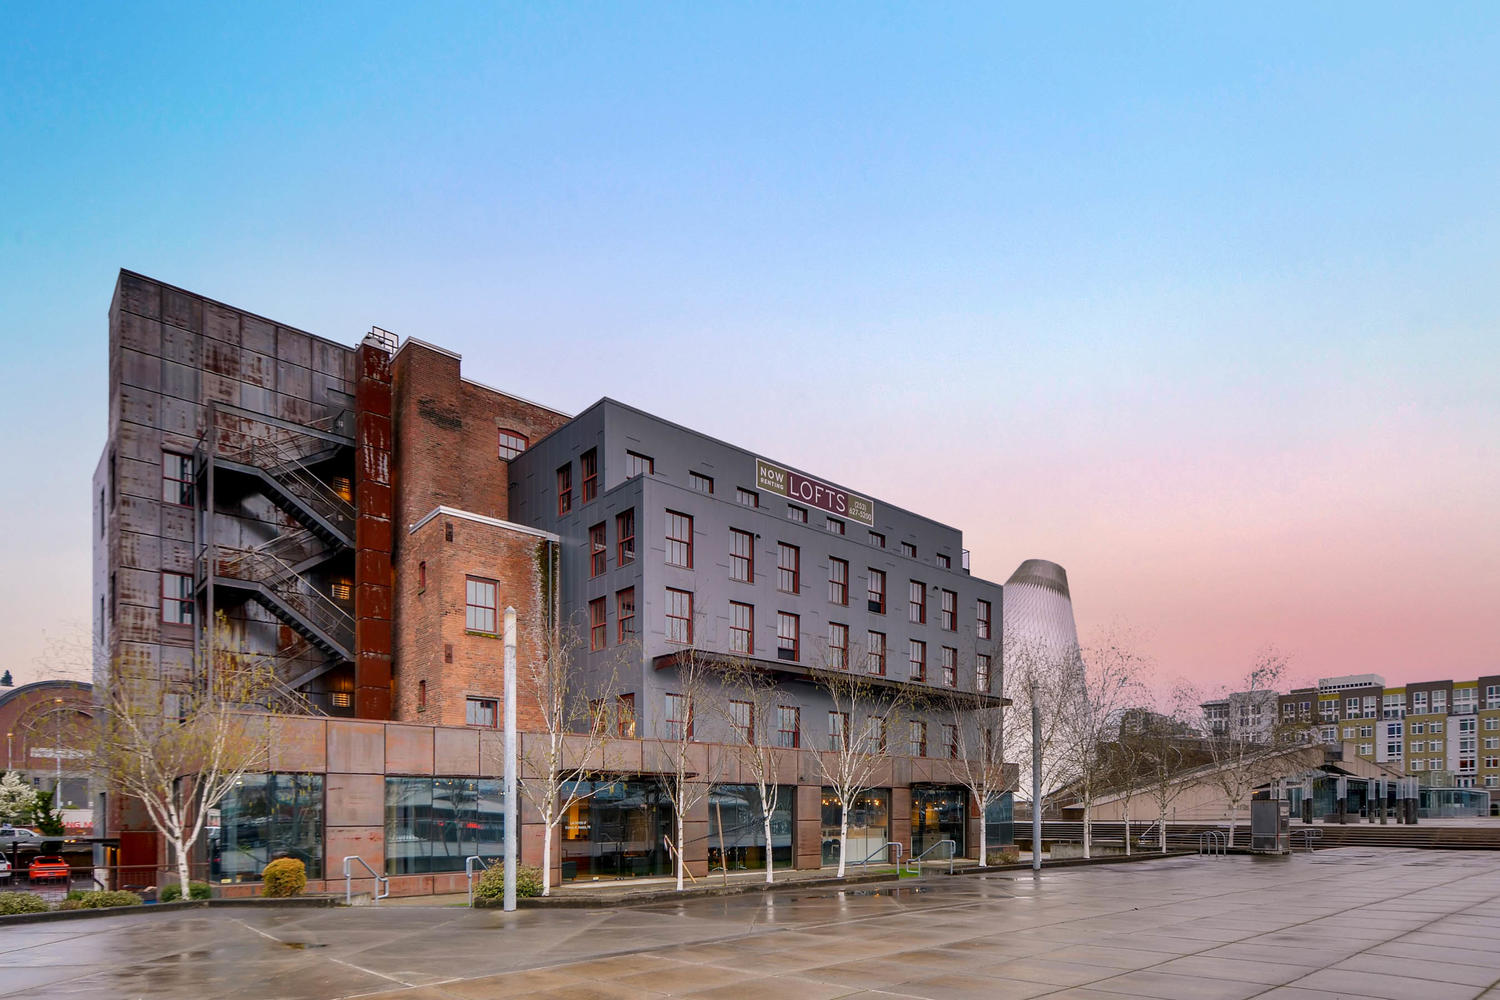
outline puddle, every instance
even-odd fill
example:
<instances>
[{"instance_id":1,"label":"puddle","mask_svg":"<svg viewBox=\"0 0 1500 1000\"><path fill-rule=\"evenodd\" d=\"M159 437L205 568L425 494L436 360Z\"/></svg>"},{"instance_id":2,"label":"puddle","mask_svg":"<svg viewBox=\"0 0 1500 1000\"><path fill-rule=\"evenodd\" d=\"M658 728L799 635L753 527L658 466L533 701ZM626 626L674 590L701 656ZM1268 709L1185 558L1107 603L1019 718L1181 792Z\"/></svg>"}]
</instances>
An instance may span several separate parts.
<instances>
[{"instance_id":1,"label":"puddle","mask_svg":"<svg viewBox=\"0 0 1500 1000\"><path fill-rule=\"evenodd\" d=\"M326 947L326 944L321 943L299 942L280 942L281 946L296 950L303 950Z\"/></svg>"}]
</instances>

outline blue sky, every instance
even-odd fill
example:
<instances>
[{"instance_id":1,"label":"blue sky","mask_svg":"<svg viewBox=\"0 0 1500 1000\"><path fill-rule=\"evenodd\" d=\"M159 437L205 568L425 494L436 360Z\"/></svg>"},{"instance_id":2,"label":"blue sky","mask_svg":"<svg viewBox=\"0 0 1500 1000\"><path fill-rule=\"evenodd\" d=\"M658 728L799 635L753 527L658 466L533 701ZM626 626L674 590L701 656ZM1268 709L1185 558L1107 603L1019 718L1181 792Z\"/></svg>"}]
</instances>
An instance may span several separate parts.
<instances>
[{"instance_id":1,"label":"blue sky","mask_svg":"<svg viewBox=\"0 0 1500 1000\"><path fill-rule=\"evenodd\" d=\"M252 7L78 5L11 9L0 81L0 325L9 351L0 386L6 464L0 654L19 676L33 672L41 628L56 636L88 618L88 480L105 434L106 312L116 270L124 266L350 344L373 324L460 350L469 376L572 411L608 394L965 528L977 572L1002 580L1023 557L1050 557L1069 567L1084 629L1124 619L1145 633L1165 674L1227 680L1267 641L1286 647L1305 676L1378 669L1394 679L1500 672L1500 639L1482 625L1500 588L1497 271L1500 254L1500 14L1488 5L813 5L256 5Z\"/></svg>"}]
</instances>

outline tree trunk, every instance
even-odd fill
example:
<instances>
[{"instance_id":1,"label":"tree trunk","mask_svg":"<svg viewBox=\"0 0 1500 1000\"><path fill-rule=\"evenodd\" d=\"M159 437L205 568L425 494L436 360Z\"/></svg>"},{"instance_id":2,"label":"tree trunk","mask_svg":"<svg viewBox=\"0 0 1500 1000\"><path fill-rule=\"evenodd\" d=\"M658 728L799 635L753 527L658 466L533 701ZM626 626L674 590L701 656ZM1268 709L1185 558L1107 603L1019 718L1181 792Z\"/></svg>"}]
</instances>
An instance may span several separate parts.
<instances>
[{"instance_id":1,"label":"tree trunk","mask_svg":"<svg viewBox=\"0 0 1500 1000\"><path fill-rule=\"evenodd\" d=\"M1123 813L1124 811L1124 853L1128 858L1131 854L1131 837L1130 814L1130 800L1128 795L1124 802Z\"/></svg>"},{"instance_id":2,"label":"tree trunk","mask_svg":"<svg viewBox=\"0 0 1500 1000\"><path fill-rule=\"evenodd\" d=\"M837 868L837 877L844 877L846 869L848 834L848 810L847 805L841 803L840 847L839 862Z\"/></svg>"},{"instance_id":3,"label":"tree trunk","mask_svg":"<svg viewBox=\"0 0 1500 1000\"><path fill-rule=\"evenodd\" d=\"M182 901L187 901L191 899L190 888L190 876L187 846L180 835L174 838L174 844L176 851L177 870Z\"/></svg>"},{"instance_id":4,"label":"tree trunk","mask_svg":"<svg viewBox=\"0 0 1500 1000\"><path fill-rule=\"evenodd\" d=\"M1229 807L1229 821L1227 847L1228 846L1233 848L1236 828L1237 810L1237 803L1231 803Z\"/></svg>"},{"instance_id":5,"label":"tree trunk","mask_svg":"<svg viewBox=\"0 0 1500 1000\"><path fill-rule=\"evenodd\" d=\"M542 864L543 896L550 896L551 882L551 875L550 860L553 829L550 815L544 822L544 827L542 851Z\"/></svg>"},{"instance_id":6,"label":"tree trunk","mask_svg":"<svg viewBox=\"0 0 1500 1000\"><path fill-rule=\"evenodd\" d=\"M1159 811L1159 837L1161 853L1166 854L1168 850L1167 845L1167 835L1166 826L1167 816L1165 808L1163 806Z\"/></svg>"},{"instance_id":7,"label":"tree trunk","mask_svg":"<svg viewBox=\"0 0 1500 1000\"><path fill-rule=\"evenodd\" d=\"M1083 858L1087 859L1091 858L1091 803L1086 801L1084 806L1083 821Z\"/></svg>"},{"instance_id":8,"label":"tree trunk","mask_svg":"<svg viewBox=\"0 0 1500 1000\"><path fill-rule=\"evenodd\" d=\"M986 810L981 807L979 821L979 847L978 866L981 868L987 867L987 844L985 814Z\"/></svg>"},{"instance_id":9,"label":"tree trunk","mask_svg":"<svg viewBox=\"0 0 1500 1000\"><path fill-rule=\"evenodd\" d=\"M678 808L676 819L677 834L676 843L676 889L681 892L684 887L684 860L683 853L685 836L683 810Z\"/></svg>"},{"instance_id":10,"label":"tree trunk","mask_svg":"<svg viewBox=\"0 0 1500 1000\"><path fill-rule=\"evenodd\" d=\"M772 822L770 812L764 808L764 799L763 802L764 828L765 847L766 851L765 880L767 884L773 883L773 857L772 834Z\"/></svg>"}]
</instances>

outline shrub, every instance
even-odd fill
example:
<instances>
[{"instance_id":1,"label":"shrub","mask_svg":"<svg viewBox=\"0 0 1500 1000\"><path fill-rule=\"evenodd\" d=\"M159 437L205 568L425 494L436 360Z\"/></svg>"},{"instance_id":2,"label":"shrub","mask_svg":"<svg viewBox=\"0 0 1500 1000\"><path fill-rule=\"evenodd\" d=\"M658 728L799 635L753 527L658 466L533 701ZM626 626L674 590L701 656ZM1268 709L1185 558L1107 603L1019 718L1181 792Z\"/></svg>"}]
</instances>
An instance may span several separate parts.
<instances>
[{"instance_id":1,"label":"shrub","mask_svg":"<svg viewBox=\"0 0 1500 1000\"><path fill-rule=\"evenodd\" d=\"M1014 864L1019 861L1019 849L1013 845L1005 845L998 850L990 852L987 857L987 865L1003 865Z\"/></svg>"},{"instance_id":2,"label":"shrub","mask_svg":"<svg viewBox=\"0 0 1500 1000\"><path fill-rule=\"evenodd\" d=\"M192 881L189 884L189 899L194 900L209 900L212 895L211 887L206 882ZM158 895L159 901L163 903L178 901L181 897L181 888L179 882L172 882L163 886Z\"/></svg>"},{"instance_id":3,"label":"shrub","mask_svg":"<svg viewBox=\"0 0 1500 1000\"><path fill-rule=\"evenodd\" d=\"M75 893L70 893L68 898L58 905L58 910L68 910L106 908L141 905L142 897L132 892L124 891L109 891L86 891Z\"/></svg>"},{"instance_id":4,"label":"shrub","mask_svg":"<svg viewBox=\"0 0 1500 1000\"><path fill-rule=\"evenodd\" d=\"M284 898L299 895L305 890L307 882L305 865L301 860L294 858L280 858L269 862L262 874L263 883L262 896L269 898Z\"/></svg>"},{"instance_id":5,"label":"shrub","mask_svg":"<svg viewBox=\"0 0 1500 1000\"><path fill-rule=\"evenodd\" d=\"M7 915L40 912L46 912L49 908L45 900L38 896L27 892L0 892L0 915Z\"/></svg>"},{"instance_id":6,"label":"shrub","mask_svg":"<svg viewBox=\"0 0 1500 1000\"><path fill-rule=\"evenodd\" d=\"M476 882L474 892L475 900L498 901L504 898L504 864L497 861L484 871ZM516 894L518 898L528 898L540 896L543 888L541 868L517 865Z\"/></svg>"}]
</instances>

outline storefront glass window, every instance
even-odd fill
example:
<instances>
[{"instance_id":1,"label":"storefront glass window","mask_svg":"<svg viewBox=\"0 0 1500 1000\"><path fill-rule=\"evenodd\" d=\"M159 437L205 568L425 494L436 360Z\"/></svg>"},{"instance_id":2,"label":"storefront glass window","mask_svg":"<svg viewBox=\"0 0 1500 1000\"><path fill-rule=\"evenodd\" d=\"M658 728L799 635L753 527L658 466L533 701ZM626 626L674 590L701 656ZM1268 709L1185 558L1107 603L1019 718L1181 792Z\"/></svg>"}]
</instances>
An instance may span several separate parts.
<instances>
[{"instance_id":1,"label":"storefront glass window","mask_svg":"<svg viewBox=\"0 0 1500 1000\"><path fill-rule=\"evenodd\" d=\"M874 854L889 840L889 817L890 793L888 789L875 789L859 794L849 812L848 841L848 863L857 864ZM839 859L841 806L834 790L826 785L822 790L822 861L824 865L836 865ZM879 861L884 859L884 854L873 859Z\"/></svg>"},{"instance_id":2,"label":"storefront glass window","mask_svg":"<svg viewBox=\"0 0 1500 1000\"><path fill-rule=\"evenodd\" d=\"M663 839L674 835L672 809L657 783L620 781L564 783L565 798L576 788L581 797L568 810L560 825L562 880L578 878L617 878L669 874L673 867Z\"/></svg>"},{"instance_id":3,"label":"storefront glass window","mask_svg":"<svg viewBox=\"0 0 1500 1000\"><path fill-rule=\"evenodd\" d=\"M990 803L986 810L985 820L986 828L985 832L987 849L993 851L1003 845L1014 844L1013 798L1011 793L1006 792Z\"/></svg>"},{"instance_id":4,"label":"storefront glass window","mask_svg":"<svg viewBox=\"0 0 1500 1000\"><path fill-rule=\"evenodd\" d=\"M477 855L487 858L503 856L503 800L500 781L491 779L411 777L386 777L385 789L386 873L392 875L463 871L466 857Z\"/></svg>"},{"instance_id":5,"label":"storefront glass window","mask_svg":"<svg viewBox=\"0 0 1500 1000\"><path fill-rule=\"evenodd\" d=\"M205 844L209 859L210 878L216 882L260 881L261 872L270 861L282 857L299 858L305 865L308 878L323 878L323 776L311 774L268 773L245 775L218 805L216 824L211 813Z\"/></svg>"},{"instance_id":6,"label":"storefront glass window","mask_svg":"<svg viewBox=\"0 0 1500 1000\"><path fill-rule=\"evenodd\" d=\"M912 832L911 857L919 856L944 840L954 840L953 856L963 857L965 853L965 837L967 822L967 794L962 786L929 786L913 785L912 789L911 828ZM948 847L936 847L928 857L934 859L948 858Z\"/></svg>"},{"instance_id":7,"label":"storefront glass window","mask_svg":"<svg viewBox=\"0 0 1500 1000\"><path fill-rule=\"evenodd\" d=\"M765 846L764 813L758 786L751 784L722 784L712 786L708 803L709 823L709 864L711 870L726 867L731 871L751 869L763 870L765 866ZM793 864L793 805L795 798L795 786L779 786L771 819L771 850L773 868L790 868Z\"/></svg>"}]
</instances>

